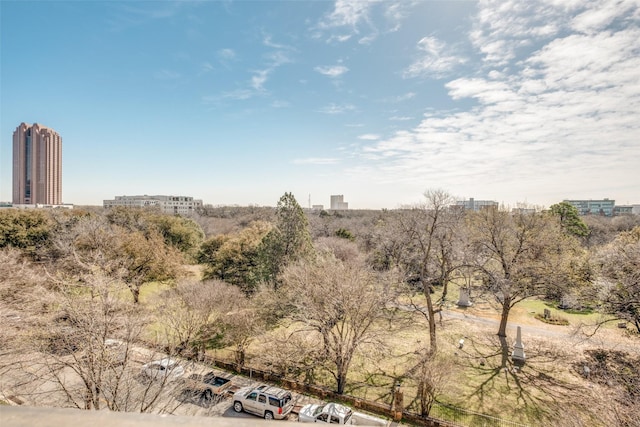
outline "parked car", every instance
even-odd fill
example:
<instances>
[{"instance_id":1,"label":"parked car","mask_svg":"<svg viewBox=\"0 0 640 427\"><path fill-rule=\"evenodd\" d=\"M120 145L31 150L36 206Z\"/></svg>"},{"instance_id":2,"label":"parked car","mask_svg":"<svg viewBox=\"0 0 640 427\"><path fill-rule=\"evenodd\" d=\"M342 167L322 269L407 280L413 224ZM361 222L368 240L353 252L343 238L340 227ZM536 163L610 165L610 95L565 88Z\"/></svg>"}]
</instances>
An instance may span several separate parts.
<instances>
[{"instance_id":1,"label":"parked car","mask_svg":"<svg viewBox=\"0 0 640 427\"><path fill-rule=\"evenodd\" d=\"M198 397L207 401L211 401L214 397L221 397L231 388L232 384L231 380L217 375L212 371L211 371L203 375L199 374L192 374L184 381L185 390L194 397Z\"/></svg>"},{"instance_id":2,"label":"parked car","mask_svg":"<svg viewBox=\"0 0 640 427\"><path fill-rule=\"evenodd\" d=\"M244 411L264 418L268 420L275 419L283 419L287 417L295 406L290 392L276 387L265 385L261 385L257 387L245 387L234 393L233 400L233 407L236 412L240 412Z\"/></svg>"},{"instance_id":3,"label":"parked car","mask_svg":"<svg viewBox=\"0 0 640 427\"><path fill-rule=\"evenodd\" d=\"M105 339L102 348L98 347L91 350L85 349L79 360L88 366L106 368L112 368L122 366L125 362L127 358L127 346L125 342L115 339Z\"/></svg>"},{"instance_id":4,"label":"parked car","mask_svg":"<svg viewBox=\"0 0 640 427\"><path fill-rule=\"evenodd\" d=\"M181 377L184 373L184 368L179 364L177 360L169 358L162 358L164 359L157 360L144 364L141 369L141 373L149 379L158 380L164 379L169 380L175 379Z\"/></svg>"},{"instance_id":5,"label":"parked car","mask_svg":"<svg viewBox=\"0 0 640 427\"><path fill-rule=\"evenodd\" d=\"M303 422L309 422L335 424L350 425L373 426L387 426L388 422L386 420L362 413L352 411L350 407L335 403L328 403L326 404L309 404L302 407L298 416L298 421Z\"/></svg>"}]
</instances>

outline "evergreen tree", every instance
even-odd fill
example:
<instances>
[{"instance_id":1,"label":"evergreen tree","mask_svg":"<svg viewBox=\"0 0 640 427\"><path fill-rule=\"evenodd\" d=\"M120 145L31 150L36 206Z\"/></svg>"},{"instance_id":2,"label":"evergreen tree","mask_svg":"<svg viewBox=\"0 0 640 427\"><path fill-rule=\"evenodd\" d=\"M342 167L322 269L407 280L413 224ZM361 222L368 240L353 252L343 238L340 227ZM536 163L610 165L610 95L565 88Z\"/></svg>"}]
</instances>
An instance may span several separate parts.
<instances>
[{"instance_id":1,"label":"evergreen tree","mask_svg":"<svg viewBox=\"0 0 640 427\"><path fill-rule=\"evenodd\" d=\"M579 216L579 213L576 207L567 202L560 202L562 203L555 204L550 207L550 212L559 218L562 229L567 233L579 237L585 237L589 235L590 231L588 227Z\"/></svg>"},{"instance_id":2,"label":"evergreen tree","mask_svg":"<svg viewBox=\"0 0 640 427\"><path fill-rule=\"evenodd\" d=\"M287 192L279 199L276 210L276 225L264 238L261 249L262 269L262 276L265 281L277 285L279 275L283 268L290 263L306 257L312 252L312 247L307 218L304 212L292 193Z\"/></svg>"}]
</instances>

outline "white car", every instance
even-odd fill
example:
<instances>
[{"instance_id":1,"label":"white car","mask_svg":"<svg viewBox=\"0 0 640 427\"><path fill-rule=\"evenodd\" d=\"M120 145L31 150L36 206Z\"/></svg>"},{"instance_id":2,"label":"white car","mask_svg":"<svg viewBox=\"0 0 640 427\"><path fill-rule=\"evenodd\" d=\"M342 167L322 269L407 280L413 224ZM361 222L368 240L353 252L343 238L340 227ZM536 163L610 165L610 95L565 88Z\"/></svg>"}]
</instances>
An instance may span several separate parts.
<instances>
[{"instance_id":1,"label":"white car","mask_svg":"<svg viewBox=\"0 0 640 427\"><path fill-rule=\"evenodd\" d=\"M388 421L362 413L352 411L349 407L336 403L329 403L325 404L308 404L302 407L297 418L299 422L309 422L333 424L371 426L388 426Z\"/></svg>"},{"instance_id":2,"label":"white car","mask_svg":"<svg viewBox=\"0 0 640 427\"><path fill-rule=\"evenodd\" d=\"M102 348L98 347L93 347L92 349L86 348L79 357L79 361L89 369L115 368L124 365L127 359L127 346L125 342L115 339L105 339Z\"/></svg>"},{"instance_id":3,"label":"white car","mask_svg":"<svg viewBox=\"0 0 640 427\"><path fill-rule=\"evenodd\" d=\"M148 378L156 380L156 379L161 380L166 378L168 380L174 379L180 377L184 374L184 368L179 364L177 360L169 358L164 358L162 359L150 362L142 366L141 373Z\"/></svg>"}]
</instances>

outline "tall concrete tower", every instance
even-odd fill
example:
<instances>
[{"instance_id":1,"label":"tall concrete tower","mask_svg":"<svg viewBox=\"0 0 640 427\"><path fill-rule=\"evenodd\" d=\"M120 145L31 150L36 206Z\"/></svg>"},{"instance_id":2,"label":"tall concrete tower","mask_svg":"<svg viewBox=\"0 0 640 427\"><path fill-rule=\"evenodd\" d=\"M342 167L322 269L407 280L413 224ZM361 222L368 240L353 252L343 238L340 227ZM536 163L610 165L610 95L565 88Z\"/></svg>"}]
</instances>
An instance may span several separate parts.
<instances>
[{"instance_id":1,"label":"tall concrete tower","mask_svg":"<svg viewBox=\"0 0 640 427\"><path fill-rule=\"evenodd\" d=\"M330 202L331 210L347 210L348 208L348 203L344 201L344 196L342 195L331 195L330 198Z\"/></svg>"},{"instance_id":2,"label":"tall concrete tower","mask_svg":"<svg viewBox=\"0 0 640 427\"><path fill-rule=\"evenodd\" d=\"M57 205L62 204L62 140L59 134L52 129L36 123L32 125L22 122L13 133L13 204L44 204Z\"/></svg>"}]
</instances>

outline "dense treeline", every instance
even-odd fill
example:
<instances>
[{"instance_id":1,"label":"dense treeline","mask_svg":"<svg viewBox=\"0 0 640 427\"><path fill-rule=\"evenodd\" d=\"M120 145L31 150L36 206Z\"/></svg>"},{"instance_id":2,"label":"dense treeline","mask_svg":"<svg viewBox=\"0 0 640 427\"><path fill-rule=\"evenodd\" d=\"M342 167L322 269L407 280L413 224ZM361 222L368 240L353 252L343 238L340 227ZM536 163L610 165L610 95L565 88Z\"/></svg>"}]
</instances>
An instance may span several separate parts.
<instances>
[{"instance_id":1,"label":"dense treeline","mask_svg":"<svg viewBox=\"0 0 640 427\"><path fill-rule=\"evenodd\" d=\"M218 279L237 286L249 295L265 282L276 288L285 267L296 260L309 259L315 243L327 238L341 239L355 243L355 248L366 260L365 265L377 271L399 271L405 283L423 291L428 302L435 286L442 287L442 301L447 297L447 284L468 274L479 280L466 280L470 285L497 298L507 319L509 307L522 298L538 295L559 299L564 295L572 295L567 301L605 308L629 320L640 329L631 307L624 313L610 304L611 295L603 295L605 287L631 287L635 279L611 273L616 263L629 261L613 257L630 256L619 247L633 241L633 231L640 223L637 216L629 215L615 218L579 217L573 207L565 203L555 205L547 212L495 209L466 213L450 208L452 200L445 192L427 192L424 205L389 211L304 211L290 193L284 194L276 208L252 207L220 207L203 209L195 219L166 215L154 210L117 208L103 212L76 210L28 210L6 209L0 211L0 248L11 247L18 249L32 260L51 263L68 272L101 264L101 268L109 274L119 274L128 285L136 302L142 285L154 281L174 281L184 276L183 265L197 263L204 266L204 279ZM437 300L428 317L437 313Z\"/></svg>"},{"instance_id":2,"label":"dense treeline","mask_svg":"<svg viewBox=\"0 0 640 427\"><path fill-rule=\"evenodd\" d=\"M442 190L426 191L423 204L395 210L369 211L304 211L290 193L285 193L274 208L248 207L205 208L194 218L166 215L154 210L116 208L109 210L0 210L0 248L3 257L2 302L16 307L25 305L22 292L37 286L44 303L38 308L58 326L38 332L43 348L81 348L114 336L129 342L148 338L149 327L169 353L198 359L210 348L232 348L239 367L246 363L246 350L268 330L276 331L261 363L282 374L300 376L310 381L331 377L339 394L345 392L353 357L362 352L384 352L384 336L405 325L407 308L425 319L428 345L418 352L415 368L408 374L418 384L420 412L427 414L443 385L436 381L442 361L438 351L437 317L447 302L457 299L447 291L452 284L475 296L493 300L502 315L497 333L504 347L510 310L522 300L539 296L575 309L599 310L632 324L640 333L640 219L636 216L610 218L578 217L576 209L562 202L543 212L498 207L470 213L452 207L453 198ZM77 395L67 390L69 400L79 407L96 408L106 399L111 410L129 407L121 401L104 395L114 377L97 377L91 369L103 372L106 361L91 357L92 369L79 368L86 360L74 361L87 388ZM165 286L141 306L141 295L151 282ZM136 401L137 410L152 410L154 406ZM97 328L95 310L104 312ZM194 265L200 267L202 274L193 276ZM131 298L125 298L121 290L128 289Z\"/></svg>"}]
</instances>

